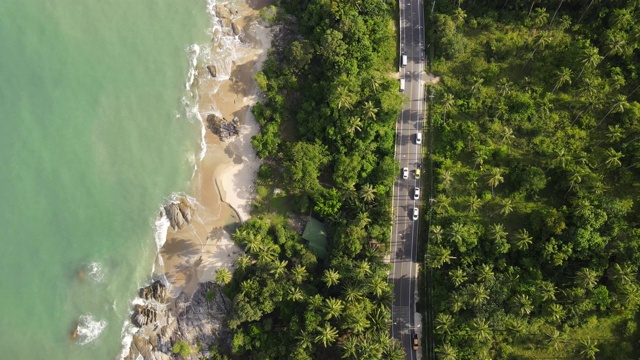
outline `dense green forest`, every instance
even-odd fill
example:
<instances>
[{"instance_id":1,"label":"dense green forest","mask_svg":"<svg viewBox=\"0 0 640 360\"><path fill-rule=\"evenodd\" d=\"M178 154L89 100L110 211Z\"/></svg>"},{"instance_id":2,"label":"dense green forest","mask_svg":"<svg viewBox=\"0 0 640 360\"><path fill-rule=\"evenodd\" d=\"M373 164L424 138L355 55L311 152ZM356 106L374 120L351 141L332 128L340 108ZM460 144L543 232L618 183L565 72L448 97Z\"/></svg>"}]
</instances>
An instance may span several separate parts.
<instances>
[{"instance_id":1,"label":"dense green forest","mask_svg":"<svg viewBox=\"0 0 640 360\"><path fill-rule=\"evenodd\" d=\"M592 1L537 0L461 1L437 1L433 15L432 71L441 81L428 89L433 98L431 115L434 140L434 193L431 200L427 262L433 270L434 288L433 305L436 353L442 359L637 359L640 351L637 328L640 293L637 270L640 257L639 197L640 193L640 50L640 2L627 0Z\"/></svg>"},{"instance_id":2,"label":"dense green forest","mask_svg":"<svg viewBox=\"0 0 640 360\"><path fill-rule=\"evenodd\" d=\"M264 14L276 21L279 27L274 46L256 79L266 98L252 109L262 129L252 142L264 163L258 173L258 194L252 219L243 224L233 237L245 250L231 281L224 289L234 302L229 325L233 332L231 355L239 358L266 359L404 359L403 349L389 336L392 290L387 280L389 267L382 261L389 247L391 216L391 188L399 170L394 159L394 125L403 101L393 76L397 63L397 45L394 16L398 12L395 2L379 0L306 0L282 0ZM316 218L328 225L328 255L324 260L311 252L294 227L299 214Z\"/></svg>"}]
</instances>

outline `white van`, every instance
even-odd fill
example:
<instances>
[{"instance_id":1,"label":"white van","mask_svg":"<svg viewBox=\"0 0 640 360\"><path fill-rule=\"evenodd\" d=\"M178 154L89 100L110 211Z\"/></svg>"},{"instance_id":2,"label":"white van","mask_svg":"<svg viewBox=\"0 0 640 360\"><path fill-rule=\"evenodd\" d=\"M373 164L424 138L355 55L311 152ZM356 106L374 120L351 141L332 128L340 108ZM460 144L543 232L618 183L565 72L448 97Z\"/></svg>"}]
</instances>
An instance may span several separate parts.
<instances>
[{"instance_id":1,"label":"white van","mask_svg":"<svg viewBox=\"0 0 640 360\"><path fill-rule=\"evenodd\" d=\"M422 142L422 133L420 132L416 134L416 144L421 144Z\"/></svg>"},{"instance_id":2,"label":"white van","mask_svg":"<svg viewBox=\"0 0 640 360\"><path fill-rule=\"evenodd\" d=\"M402 93L405 89L405 80L406 79L402 78L400 80L400 90Z\"/></svg>"},{"instance_id":3,"label":"white van","mask_svg":"<svg viewBox=\"0 0 640 360\"><path fill-rule=\"evenodd\" d=\"M401 65L402 67L406 67L407 63L407 55L402 55L401 60Z\"/></svg>"}]
</instances>

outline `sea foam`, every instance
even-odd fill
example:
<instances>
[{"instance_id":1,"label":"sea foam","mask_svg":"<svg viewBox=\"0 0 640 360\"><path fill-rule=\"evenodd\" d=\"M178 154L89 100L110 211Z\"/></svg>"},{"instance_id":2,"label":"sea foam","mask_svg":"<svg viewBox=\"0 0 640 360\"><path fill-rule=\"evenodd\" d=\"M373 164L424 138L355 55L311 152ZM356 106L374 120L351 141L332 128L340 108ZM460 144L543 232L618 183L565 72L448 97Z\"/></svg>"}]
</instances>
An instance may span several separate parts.
<instances>
[{"instance_id":1,"label":"sea foam","mask_svg":"<svg viewBox=\"0 0 640 360\"><path fill-rule=\"evenodd\" d=\"M85 345L90 343L96 340L107 326L107 320L95 320L91 314L89 314L80 316L77 327L78 344Z\"/></svg>"},{"instance_id":2,"label":"sea foam","mask_svg":"<svg viewBox=\"0 0 640 360\"><path fill-rule=\"evenodd\" d=\"M91 262L86 266L88 275L94 282L99 283L103 283L105 280L105 271L103 265L97 262Z\"/></svg>"}]
</instances>

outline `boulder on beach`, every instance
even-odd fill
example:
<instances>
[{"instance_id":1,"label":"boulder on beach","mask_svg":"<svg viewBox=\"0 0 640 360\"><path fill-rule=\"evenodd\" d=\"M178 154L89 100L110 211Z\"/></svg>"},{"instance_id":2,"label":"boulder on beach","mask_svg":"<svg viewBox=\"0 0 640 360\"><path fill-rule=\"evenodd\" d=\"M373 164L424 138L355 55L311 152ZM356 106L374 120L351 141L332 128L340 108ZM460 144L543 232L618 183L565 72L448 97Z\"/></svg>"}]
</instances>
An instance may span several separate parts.
<instances>
[{"instance_id":1,"label":"boulder on beach","mask_svg":"<svg viewBox=\"0 0 640 360\"><path fill-rule=\"evenodd\" d=\"M167 299L167 291L165 286L160 280L156 280L150 285L146 287L140 289L140 297L146 300L154 300L161 303L165 303Z\"/></svg>"},{"instance_id":2,"label":"boulder on beach","mask_svg":"<svg viewBox=\"0 0 640 360\"><path fill-rule=\"evenodd\" d=\"M242 34L242 27L238 19L231 21L231 27L234 35L239 36Z\"/></svg>"},{"instance_id":3,"label":"boulder on beach","mask_svg":"<svg viewBox=\"0 0 640 360\"><path fill-rule=\"evenodd\" d=\"M165 206L165 214L170 222L170 225L174 231L178 229L182 229L186 224L189 225L191 220L193 211L193 207L188 200L184 197L178 197L177 202L173 202Z\"/></svg>"},{"instance_id":4,"label":"boulder on beach","mask_svg":"<svg viewBox=\"0 0 640 360\"><path fill-rule=\"evenodd\" d=\"M238 117L234 117L232 121L228 121L227 119L220 117L215 114L209 114L207 117L207 125L209 129L215 134L219 136L221 140L225 140L234 136L238 135L240 126Z\"/></svg>"},{"instance_id":5,"label":"boulder on beach","mask_svg":"<svg viewBox=\"0 0 640 360\"><path fill-rule=\"evenodd\" d=\"M208 65L206 67L212 77L215 78L217 75L217 70L215 66L216 65Z\"/></svg>"}]
</instances>

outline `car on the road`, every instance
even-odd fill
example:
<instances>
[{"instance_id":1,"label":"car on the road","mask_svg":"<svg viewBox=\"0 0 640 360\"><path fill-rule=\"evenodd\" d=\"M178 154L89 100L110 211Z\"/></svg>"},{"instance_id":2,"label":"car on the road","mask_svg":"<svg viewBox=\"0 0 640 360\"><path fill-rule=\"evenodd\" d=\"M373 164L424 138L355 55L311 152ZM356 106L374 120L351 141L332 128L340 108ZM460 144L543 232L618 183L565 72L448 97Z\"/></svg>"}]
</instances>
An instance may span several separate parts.
<instances>
[{"instance_id":1,"label":"car on the road","mask_svg":"<svg viewBox=\"0 0 640 360\"><path fill-rule=\"evenodd\" d=\"M422 142L422 133L417 133L416 136L416 144L421 144Z\"/></svg>"},{"instance_id":2,"label":"car on the road","mask_svg":"<svg viewBox=\"0 0 640 360\"><path fill-rule=\"evenodd\" d=\"M416 169L415 172L415 179L420 179L421 172L420 169Z\"/></svg>"},{"instance_id":3,"label":"car on the road","mask_svg":"<svg viewBox=\"0 0 640 360\"><path fill-rule=\"evenodd\" d=\"M415 333L413 333L412 336L412 349L415 351L419 350L419 342L418 335Z\"/></svg>"},{"instance_id":4,"label":"car on the road","mask_svg":"<svg viewBox=\"0 0 640 360\"><path fill-rule=\"evenodd\" d=\"M402 171L402 175L403 179L408 179L409 175L409 171L407 167L404 167Z\"/></svg>"},{"instance_id":5,"label":"car on the road","mask_svg":"<svg viewBox=\"0 0 640 360\"><path fill-rule=\"evenodd\" d=\"M414 190L414 200L418 200L420 196L420 189L419 187L415 187Z\"/></svg>"},{"instance_id":6,"label":"car on the road","mask_svg":"<svg viewBox=\"0 0 640 360\"><path fill-rule=\"evenodd\" d=\"M419 210L416 206L415 208L414 206L412 214L412 219L415 220L413 221L418 220L419 214Z\"/></svg>"}]
</instances>

